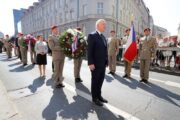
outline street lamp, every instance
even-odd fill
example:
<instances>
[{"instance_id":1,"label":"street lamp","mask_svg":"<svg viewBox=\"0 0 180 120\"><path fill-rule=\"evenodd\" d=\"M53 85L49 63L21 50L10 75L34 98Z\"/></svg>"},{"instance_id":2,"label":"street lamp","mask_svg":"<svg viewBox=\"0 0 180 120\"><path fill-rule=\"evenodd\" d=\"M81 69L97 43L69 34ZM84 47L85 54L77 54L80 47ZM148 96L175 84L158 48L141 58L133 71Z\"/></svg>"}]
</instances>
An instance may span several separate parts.
<instances>
[{"instance_id":1,"label":"street lamp","mask_svg":"<svg viewBox=\"0 0 180 120\"><path fill-rule=\"evenodd\" d=\"M116 36L117 38L118 30L118 20L119 8L119 0L116 0Z\"/></svg>"},{"instance_id":2,"label":"street lamp","mask_svg":"<svg viewBox=\"0 0 180 120\"><path fill-rule=\"evenodd\" d=\"M79 14L79 0L77 0L77 28L78 26L79 22L78 24Z\"/></svg>"}]
</instances>

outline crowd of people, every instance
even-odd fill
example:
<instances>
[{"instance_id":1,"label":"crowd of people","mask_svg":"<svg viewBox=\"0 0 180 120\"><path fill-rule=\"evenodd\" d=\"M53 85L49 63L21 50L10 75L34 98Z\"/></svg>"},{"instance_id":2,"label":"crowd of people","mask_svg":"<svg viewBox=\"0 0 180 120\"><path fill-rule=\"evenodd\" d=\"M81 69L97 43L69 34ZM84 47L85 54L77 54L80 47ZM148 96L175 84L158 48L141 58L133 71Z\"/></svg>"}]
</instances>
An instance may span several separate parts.
<instances>
[{"instance_id":1,"label":"crowd of people","mask_svg":"<svg viewBox=\"0 0 180 120\"><path fill-rule=\"evenodd\" d=\"M131 79L131 70L133 62L130 62L124 59L123 60L124 49L128 40L129 35L131 30L129 28L125 30L125 34L123 38L120 39L116 37L116 31L111 29L110 33L110 37L106 39L103 33L106 29L106 22L103 18L96 21L96 28L95 32L89 34L87 38L87 56L88 66L91 72L91 77L92 75L91 82L92 82L91 86L92 100L96 105L101 106L108 101L101 96L101 90L103 83L105 75L106 67L109 67L109 74L114 75L116 74L116 67L117 61L124 61L124 66L125 66L123 78ZM2 48L6 53L9 60L12 56L12 48L14 48L14 54L20 59L23 66L27 66L27 53L29 49L31 62L33 65L37 64L39 68L40 77L46 77L47 54L51 52L52 58L52 65L53 75L52 80L53 78L55 88L61 88L65 87L63 83L64 78L63 75L63 71L65 60L65 55L62 50L59 44L59 39L60 35L59 31L58 26L51 26L51 36L50 34L47 41L44 40L43 35L36 36L36 38L31 35L23 35L23 33L18 33L17 37L10 39L9 35L6 35L5 38L0 40L0 53L2 53ZM159 50L155 50L159 47L169 47L171 46L176 47L180 44L173 40L169 42L167 39L163 39L159 35L157 39L151 35L151 28L144 28L144 35L141 39L140 36L136 36L136 41L138 50L137 52L137 56L134 61L136 62L140 62L140 74L141 82L148 84L150 63L153 63L153 65L159 65L164 68L166 62L168 67L170 66L170 62L173 56L175 63L175 67L180 64L180 55L175 51ZM76 84L83 81L80 76L80 71L83 58L74 59L74 76ZM81 28L78 27L77 30L81 32ZM167 62L164 61L167 60Z\"/></svg>"},{"instance_id":2,"label":"crowd of people","mask_svg":"<svg viewBox=\"0 0 180 120\"><path fill-rule=\"evenodd\" d=\"M159 34L156 38L156 51L152 60L151 61L151 66L153 67L157 67L161 69L168 69L173 68L179 70L180 70L180 51L178 50L176 50L180 48L180 41L177 40L177 36L171 37L166 37L164 38L160 35ZM116 57L117 64L120 64L123 60L123 53L126 46L126 42L129 35L130 30L128 27L125 32L125 36L123 38L119 39L119 51ZM135 60L134 59L134 64L136 64L140 62L139 55L140 39L141 39L139 35L138 36L137 34L136 39L138 50L138 54ZM124 63L124 65L129 65L126 63ZM166 48L169 48L169 50L166 50ZM131 67L130 64L129 67Z\"/></svg>"}]
</instances>

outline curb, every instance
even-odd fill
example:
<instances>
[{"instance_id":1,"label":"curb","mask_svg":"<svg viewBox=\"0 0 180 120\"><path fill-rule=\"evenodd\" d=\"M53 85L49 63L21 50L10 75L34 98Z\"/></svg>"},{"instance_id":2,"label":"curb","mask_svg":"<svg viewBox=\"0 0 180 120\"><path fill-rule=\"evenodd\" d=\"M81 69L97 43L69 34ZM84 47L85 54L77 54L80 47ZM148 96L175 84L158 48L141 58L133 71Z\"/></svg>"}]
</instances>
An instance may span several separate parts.
<instances>
[{"instance_id":1,"label":"curb","mask_svg":"<svg viewBox=\"0 0 180 120\"><path fill-rule=\"evenodd\" d=\"M0 102L0 119L3 120L22 120L15 105L11 99L10 101L10 97L9 99L7 91L2 81L0 79L0 99L1 97Z\"/></svg>"}]
</instances>

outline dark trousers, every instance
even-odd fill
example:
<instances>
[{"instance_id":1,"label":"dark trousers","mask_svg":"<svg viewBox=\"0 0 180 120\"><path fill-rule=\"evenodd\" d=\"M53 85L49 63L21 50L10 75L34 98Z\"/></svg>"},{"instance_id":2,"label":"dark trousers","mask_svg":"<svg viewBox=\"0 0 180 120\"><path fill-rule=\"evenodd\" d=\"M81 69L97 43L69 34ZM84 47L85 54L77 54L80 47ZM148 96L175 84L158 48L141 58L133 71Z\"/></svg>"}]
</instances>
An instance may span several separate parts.
<instances>
[{"instance_id":1,"label":"dark trousers","mask_svg":"<svg viewBox=\"0 0 180 120\"><path fill-rule=\"evenodd\" d=\"M54 64L52 60L52 72L54 72Z\"/></svg>"},{"instance_id":2,"label":"dark trousers","mask_svg":"<svg viewBox=\"0 0 180 120\"><path fill-rule=\"evenodd\" d=\"M18 57L22 62L22 55L21 57L20 47L18 47Z\"/></svg>"},{"instance_id":3,"label":"dark trousers","mask_svg":"<svg viewBox=\"0 0 180 120\"><path fill-rule=\"evenodd\" d=\"M91 71L92 78L91 79L91 88L92 98L93 100L97 99L101 97L101 90L105 75L105 69L107 68L103 67L105 68L97 68L93 71Z\"/></svg>"},{"instance_id":4,"label":"dark trousers","mask_svg":"<svg viewBox=\"0 0 180 120\"><path fill-rule=\"evenodd\" d=\"M0 53L2 53L2 48L3 48L0 44Z\"/></svg>"},{"instance_id":5,"label":"dark trousers","mask_svg":"<svg viewBox=\"0 0 180 120\"><path fill-rule=\"evenodd\" d=\"M121 60L123 56L122 57L123 49L124 48L119 48L119 53L117 55L116 59L117 61L121 61Z\"/></svg>"}]
</instances>

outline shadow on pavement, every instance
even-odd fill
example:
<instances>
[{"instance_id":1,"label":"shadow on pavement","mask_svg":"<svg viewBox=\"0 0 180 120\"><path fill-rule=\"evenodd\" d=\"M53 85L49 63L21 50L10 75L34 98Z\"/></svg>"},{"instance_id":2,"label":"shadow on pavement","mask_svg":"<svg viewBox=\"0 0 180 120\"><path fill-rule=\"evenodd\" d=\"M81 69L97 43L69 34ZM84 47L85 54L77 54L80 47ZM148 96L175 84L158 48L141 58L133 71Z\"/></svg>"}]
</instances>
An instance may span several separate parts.
<instances>
[{"instance_id":1,"label":"shadow on pavement","mask_svg":"<svg viewBox=\"0 0 180 120\"><path fill-rule=\"evenodd\" d=\"M16 58L10 58L9 59L7 57L3 57L3 58L5 58L5 59L0 59L0 61L3 61L3 62L9 62L9 61L12 61L17 59L20 59L16 57ZM2 57L2 56L1 56Z\"/></svg>"},{"instance_id":2,"label":"shadow on pavement","mask_svg":"<svg viewBox=\"0 0 180 120\"><path fill-rule=\"evenodd\" d=\"M53 81L53 79L51 78L46 81L46 86L51 86L49 87L54 88Z\"/></svg>"},{"instance_id":3,"label":"shadow on pavement","mask_svg":"<svg viewBox=\"0 0 180 120\"><path fill-rule=\"evenodd\" d=\"M180 70L174 70L171 68L170 70L164 69L159 68L161 67L152 67L151 65L150 70L150 71L158 73L167 74L169 75L180 76ZM139 64L136 64L131 67L134 68L138 70L140 69L139 65L140 66ZM124 66L124 64L122 63L120 64L116 65L118 66Z\"/></svg>"},{"instance_id":4,"label":"shadow on pavement","mask_svg":"<svg viewBox=\"0 0 180 120\"><path fill-rule=\"evenodd\" d=\"M145 85L147 84L140 84L138 87L156 96L167 101L168 102L169 102L178 107L180 107L180 105L173 100L175 100L180 101L180 95L174 93L159 86L152 83L148 83L150 84Z\"/></svg>"},{"instance_id":5,"label":"shadow on pavement","mask_svg":"<svg viewBox=\"0 0 180 120\"><path fill-rule=\"evenodd\" d=\"M35 93L39 87L40 87L44 84L45 78L39 77L35 79L32 84L27 87L31 90L32 93Z\"/></svg>"},{"instance_id":6,"label":"shadow on pavement","mask_svg":"<svg viewBox=\"0 0 180 120\"><path fill-rule=\"evenodd\" d=\"M175 102L174 100L180 101L180 95L174 93L159 86L152 83L146 84L141 83L135 79L128 80L124 79L121 77L117 75L116 75L113 77L121 83L131 88L131 89L135 89L140 88L143 90L148 92L160 98L165 100L165 101L169 102L178 107L180 107L180 105Z\"/></svg>"},{"instance_id":7,"label":"shadow on pavement","mask_svg":"<svg viewBox=\"0 0 180 120\"><path fill-rule=\"evenodd\" d=\"M67 99L65 94L63 90L64 89L54 89L53 92L53 96L52 96L48 105L43 111L42 113L42 117L46 120L56 120L58 116L58 113L62 111L64 111L62 110L68 106L66 105L69 105L68 99Z\"/></svg>"},{"instance_id":8,"label":"shadow on pavement","mask_svg":"<svg viewBox=\"0 0 180 120\"><path fill-rule=\"evenodd\" d=\"M139 82L135 79L131 78L131 80L127 80L116 74L115 73L114 78L120 82L121 83L128 86L129 88L133 89L137 89L137 88L139 84Z\"/></svg>"},{"instance_id":9,"label":"shadow on pavement","mask_svg":"<svg viewBox=\"0 0 180 120\"><path fill-rule=\"evenodd\" d=\"M108 75L105 75L105 79L107 82L111 82L115 79L114 78Z\"/></svg>"},{"instance_id":10,"label":"shadow on pavement","mask_svg":"<svg viewBox=\"0 0 180 120\"><path fill-rule=\"evenodd\" d=\"M86 87L81 83L75 83L76 91L78 95L78 91L76 90L80 90L88 94L89 95L91 95L91 93L87 87Z\"/></svg>"},{"instance_id":11,"label":"shadow on pavement","mask_svg":"<svg viewBox=\"0 0 180 120\"><path fill-rule=\"evenodd\" d=\"M82 99L82 97L78 95L73 97L74 101L73 103L69 104L69 106L71 106L67 111L67 113L69 109L70 110L74 108L75 108L79 111L74 111L77 113L71 114L73 113L69 112L70 114L65 118L69 119L72 118L70 119L76 120L83 119L81 120L86 119L88 119L89 114L96 114L98 119L99 120L124 120L124 118L120 116L118 116L114 114L110 111L106 109L103 107L99 107L95 105L89 101L85 100L87 99ZM76 85L75 83L76 89L76 93L79 94L79 90L80 90L86 93L91 96L91 93L88 88L81 83L77 83ZM72 116L73 117L68 117L68 116Z\"/></svg>"},{"instance_id":12,"label":"shadow on pavement","mask_svg":"<svg viewBox=\"0 0 180 120\"><path fill-rule=\"evenodd\" d=\"M22 64L20 61L9 65L7 66L11 67Z\"/></svg>"},{"instance_id":13,"label":"shadow on pavement","mask_svg":"<svg viewBox=\"0 0 180 120\"><path fill-rule=\"evenodd\" d=\"M114 115L111 111L108 110L103 107L99 107L94 105L89 101L85 99L78 95L76 95L71 98L74 100L70 100L73 102L69 102L65 94L63 89L54 89L53 91L53 95L47 107L43 110L42 115L45 120L55 120L59 118L63 119L80 120L92 119L97 117L100 120L124 120L124 118L119 116ZM77 89L76 90L77 94L78 94L79 89L80 90L88 94L90 94L90 91L81 83L77 83L76 85ZM92 118L89 116L93 116Z\"/></svg>"},{"instance_id":14,"label":"shadow on pavement","mask_svg":"<svg viewBox=\"0 0 180 120\"><path fill-rule=\"evenodd\" d=\"M11 72L22 72L30 70L34 68L36 66L32 65L29 65L24 67L23 65L21 66L19 66L13 69L9 70Z\"/></svg>"}]
</instances>

